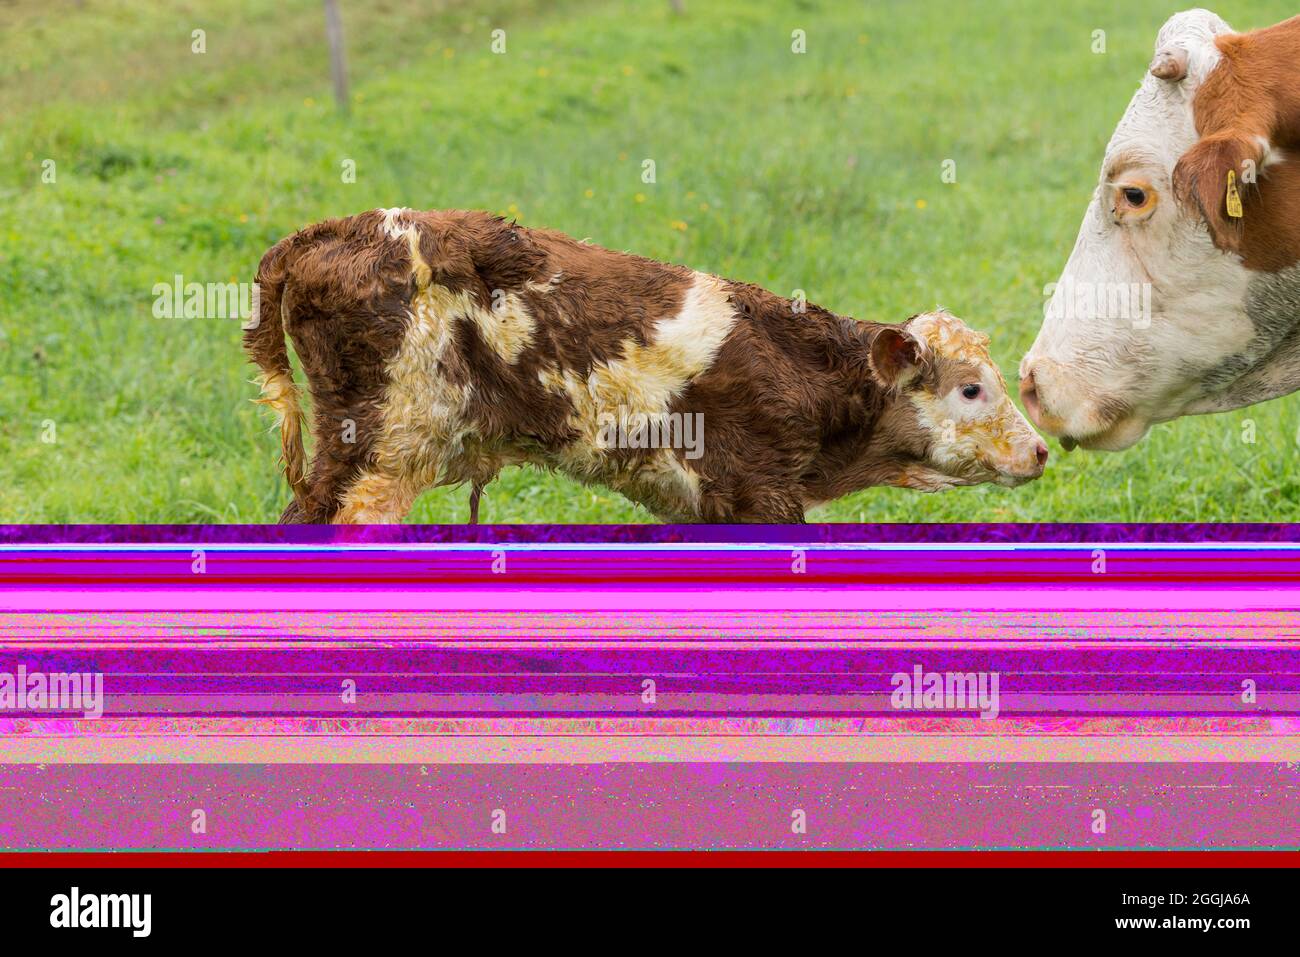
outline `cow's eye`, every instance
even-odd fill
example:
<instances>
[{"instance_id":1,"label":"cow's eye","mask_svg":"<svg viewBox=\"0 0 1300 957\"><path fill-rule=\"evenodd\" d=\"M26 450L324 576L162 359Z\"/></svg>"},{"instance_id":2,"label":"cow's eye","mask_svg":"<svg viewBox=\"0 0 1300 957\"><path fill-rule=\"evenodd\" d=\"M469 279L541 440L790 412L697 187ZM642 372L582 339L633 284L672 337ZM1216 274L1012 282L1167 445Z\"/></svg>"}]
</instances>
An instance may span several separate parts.
<instances>
[{"instance_id":1,"label":"cow's eye","mask_svg":"<svg viewBox=\"0 0 1300 957\"><path fill-rule=\"evenodd\" d=\"M1126 203L1135 208L1140 208L1146 205L1148 197L1146 191L1137 187L1124 187L1121 192Z\"/></svg>"},{"instance_id":2,"label":"cow's eye","mask_svg":"<svg viewBox=\"0 0 1300 957\"><path fill-rule=\"evenodd\" d=\"M970 400L976 400L981 394L982 390L980 385L976 384L970 384L963 387L961 391L963 398Z\"/></svg>"}]
</instances>

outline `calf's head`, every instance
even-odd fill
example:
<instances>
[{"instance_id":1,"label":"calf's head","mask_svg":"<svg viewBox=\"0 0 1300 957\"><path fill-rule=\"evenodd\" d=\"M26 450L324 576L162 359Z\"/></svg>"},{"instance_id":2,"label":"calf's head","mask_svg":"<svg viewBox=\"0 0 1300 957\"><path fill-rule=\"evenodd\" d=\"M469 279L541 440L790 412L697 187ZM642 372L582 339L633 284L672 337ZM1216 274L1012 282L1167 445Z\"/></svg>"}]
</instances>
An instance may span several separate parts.
<instances>
[{"instance_id":1,"label":"calf's head","mask_svg":"<svg viewBox=\"0 0 1300 957\"><path fill-rule=\"evenodd\" d=\"M1235 34L1221 18L1203 9L1174 15L1160 31L1149 70L1107 146L1100 178L1064 272L1052 290L1041 331L1020 367L1022 399L1033 421L1065 445L1117 451L1138 442L1153 424L1181 416L1236 408L1300 389L1300 207L1300 18L1252 34Z\"/></svg>"},{"instance_id":2,"label":"calf's head","mask_svg":"<svg viewBox=\"0 0 1300 957\"><path fill-rule=\"evenodd\" d=\"M1048 456L1048 448L1014 405L1000 371L989 356L987 337L970 329L956 316L940 311L914 316L901 325L882 327L872 342L871 367L877 379L896 394L890 427L908 460L897 484L930 491L956 486L992 482L1013 487L1041 476Z\"/></svg>"}]
</instances>

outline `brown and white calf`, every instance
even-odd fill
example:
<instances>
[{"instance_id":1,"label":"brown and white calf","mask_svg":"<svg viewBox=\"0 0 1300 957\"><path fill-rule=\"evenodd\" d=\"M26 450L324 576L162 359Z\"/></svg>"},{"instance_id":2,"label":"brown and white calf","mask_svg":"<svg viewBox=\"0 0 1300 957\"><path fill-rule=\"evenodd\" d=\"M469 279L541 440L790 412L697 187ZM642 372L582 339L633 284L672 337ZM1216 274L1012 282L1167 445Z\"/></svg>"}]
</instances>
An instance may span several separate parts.
<instances>
[{"instance_id":1,"label":"brown and white calf","mask_svg":"<svg viewBox=\"0 0 1300 957\"><path fill-rule=\"evenodd\" d=\"M1175 15L1161 28L1148 72L1108 144L1097 187L1039 333L1021 365L1021 392L1030 417L1065 445L1115 451L1137 443L1155 422L1242 407L1300 390L1300 36L1300 17L1251 33L1236 33L1214 13L1197 9Z\"/></svg>"},{"instance_id":2,"label":"brown and white calf","mask_svg":"<svg viewBox=\"0 0 1300 957\"><path fill-rule=\"evenodd\" d=\"M480 212L390 209L322 222L277 243L260 262L260 319L245 335L245 347L262 371L263 400L279 413L286 475L296 497L281 521L369 523L399 522L422 491L436 485L470 483L473 522L480 492L506 465L529 464L613 488L667 521L802 522L806 507L870 486L893 485L929 491L990 481L1011 486L1040 476L1048 450L1014 406L982 337L942 310L894 326L856 321L740 283L576 241L553 231L524 228ZM310 469L305 468L299 402L286 347L286 332L299 356L311 390L315 447Z\"/></svg>"}]
</instances>

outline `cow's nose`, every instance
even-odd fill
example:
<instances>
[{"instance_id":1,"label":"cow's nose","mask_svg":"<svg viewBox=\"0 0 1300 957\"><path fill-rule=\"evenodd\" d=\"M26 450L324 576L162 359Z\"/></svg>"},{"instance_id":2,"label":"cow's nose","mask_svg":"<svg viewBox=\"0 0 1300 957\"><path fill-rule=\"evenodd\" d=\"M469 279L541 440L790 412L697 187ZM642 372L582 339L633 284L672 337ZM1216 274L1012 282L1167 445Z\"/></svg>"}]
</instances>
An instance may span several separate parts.
<instances>
[{"instance_id":1,"label":"cow's nose","mask_svg":"<svg viewBox=\"0 0 1300 957\"><path fill-rule=\"evenodd\" d=\"M1025 369L1024 376L1021 381L1021 402L1030 417L1030 421L1041 428L1048 424L1043 422L1043 403L1039 397L1039 383L1034 376L1034 369Z\"/></svg>"},{"instance_id":2,"label":"cow's nose","mask_svg":"<svg viewBox=\"0 0 1300 957\"><path fill-rule=\"evenodd\" d=\"M1040 440L1036 446L1036 454L1037 462L1040 468L1045 468L1049 455L1049 450L1047 445Z\"/></svg>"},{"instance_id":3,"label":"cow's nose","mask_svg":"<svg viewBox=\"0 0 1300 957\"><path fill-rule=\"evenodd\" d=\"M1038 423L1040 416L1040 406L1036 383L1032 369L1029 369L1021 380L1019 387L1022 402L1031 419Z\"/></svg>"}]
</instances>

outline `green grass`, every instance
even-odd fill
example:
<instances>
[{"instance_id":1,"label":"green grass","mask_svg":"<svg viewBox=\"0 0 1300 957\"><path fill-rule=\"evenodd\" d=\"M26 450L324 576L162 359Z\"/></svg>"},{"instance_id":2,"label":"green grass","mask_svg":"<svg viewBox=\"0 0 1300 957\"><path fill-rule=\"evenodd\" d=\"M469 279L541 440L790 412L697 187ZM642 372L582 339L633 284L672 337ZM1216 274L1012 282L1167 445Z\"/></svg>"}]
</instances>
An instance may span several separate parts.
<instances>
[{"instance_id":1,"label":"green grass","mask_svg":"<svg viewBox=\"0 0 1300 957\"><path fill-rule=\"evenodd\" d=\"M332 107L319 0L172 3L21 1L0 6L0 522L272 522L289 496L276 467L277 441L256 405L235 321L154 319L152 286L179 273L196 282L250 280L260 255L277 239L307 222L379 206L483 207L619 248L753 282L859 317L893 322L940 302L993 336L993 355L1010 377L1040 324L1044 285L1057 279L1091 191L1104 145L1146 66L1157 26L1178 7L1166 2L774 2L689 0L681 18L664 2L442 3L395 0L343 4L356 103L347 119ZM813 511L815 521L1067 521L1300 520L1299 396L1232 413L1159 426L1141 446L1120 455L1055 452L1046 477L1014 491L987 486L935 495L871 489ZM637 522L651 517L616 494L529 470L510 470L485 495L484 520L496 522ZM1218 3L1216 10L1241 29L1269 24L1295 12L1288 0ZM468 494L462 489L427 493L415 507L413 522L464 521ZM490 52L491 30L507 30L507 54ZM191 30L207 30L207 54L191 53ZM642 159L656 160L657 184L640 182ZM793 29L807 31L807 54L791 53ZM957 161L957 184L941 183L943 160ZM41 183L42 160L57 162L57 182ZM342 183L342 160L356 161L356 183ZM1106 54L1090 51L1096 29L1106 30ZM1246 419L1255 422L1255 444L1241 441Z\"/></svg>"}]
</instances>

